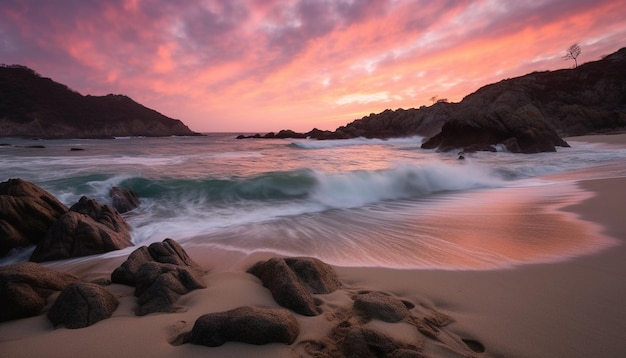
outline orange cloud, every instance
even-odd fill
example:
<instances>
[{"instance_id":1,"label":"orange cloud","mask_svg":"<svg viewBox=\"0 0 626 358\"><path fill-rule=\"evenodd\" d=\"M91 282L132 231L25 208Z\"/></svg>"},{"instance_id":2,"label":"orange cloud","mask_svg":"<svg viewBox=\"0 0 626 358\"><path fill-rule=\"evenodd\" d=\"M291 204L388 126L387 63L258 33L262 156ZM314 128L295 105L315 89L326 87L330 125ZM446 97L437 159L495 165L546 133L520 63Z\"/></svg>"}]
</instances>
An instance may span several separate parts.
<instances>
[{"instance_id":1,"label":"orange cloud","mask_svg":"<svg viewBox=\"0 0 626 358\"><path fill-rule=\"evenodd\" d=\"M285 128L304 131L314 128L332 129L372 112L428 105L433 95L455 102L484 84L534 71L570 67L561 57L566 47L577 41L583 47L582 62L595 60L626 45L625 2L616 0L556 0L548 2L448 1L420 3L400 0L339 1L334 2L261 0L243 2L214 0L205 2L156 0L150 3L134 0L99 0L62 5L32 0L6 0L0 10L0 52L4 61L26 65L81 92L90 94L123 93L167 115L178 118L198 131L273 131Z\"/></svg>"}]
</instances>

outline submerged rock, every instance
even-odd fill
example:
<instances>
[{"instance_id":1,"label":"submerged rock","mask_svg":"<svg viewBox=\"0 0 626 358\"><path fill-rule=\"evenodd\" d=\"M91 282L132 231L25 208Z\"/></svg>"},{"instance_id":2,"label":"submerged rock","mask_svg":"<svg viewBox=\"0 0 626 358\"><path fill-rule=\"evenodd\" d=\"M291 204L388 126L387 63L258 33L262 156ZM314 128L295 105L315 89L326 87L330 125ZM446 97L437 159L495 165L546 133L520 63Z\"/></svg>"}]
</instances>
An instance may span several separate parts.
<instances>
[{"instance_id":1,"label":"submerged rock","mask_svg":"<svg viewBox=\"0 0 626 358\"><path fill-rule=\"evenodd\" d=\"M100 205L95 200L83 197L74 205L51 226L43 239L37 246L30 259L35 262L39 262L64 259L99 254L132 246L129 226L117 212L107 205Z\"/></svg>"},{"instance_id":2,"label":"submerged rock","mask_svg":"<svg viewBox=\"0 0 626 358\"><path fill-rule=\"evenodd\" d=\"M86 327L111 316L118 306L119 302L115 296L99 285L90 283L75 283L67 286L60 294L50 309L47 316L54 326L63 325L67 328L73 329Z\"/></svg>"},{"instance_id":3,"label":"submerged rock","mask_svg":"<svg viewBox=\"0 0 626 358\"><path fill-rule=\"evenodd\" d=\"M33 184L21 179L10 179L0 184L0 257L4 256L13 248L35 244L41 240L49 228L68 208L48 192Z\"/></svg>"},{"instance_id":4,"label":"submerged rock","mask_svg":"<svg viewBox=\"0 0 626 358\"><path fill-rule=\"evenodd\" d=\"M112 206L120 213L124 213L132 210L138 207L141 202L138 196L134 191L127 189L120 188L116 186L109 191L109 195L112 199Z\"/></svg>"},{"instance_id":5,"label":"submerged rock","mask_svg":"<svg viewBox=\"0 0 626 358\"><path fill-rule=\"evenodd\" d=\"M71 284L81 282L78 278L72 275L65 273L30 262L26 262L0 267L0 309L0 322L39 315L45 306L47 297L55 292L62 290Z\"/></svg>"},{"instance_id":6,"label":"submerged rock","mask_svg":"<svg viewBox=\"0 0 626 358\"><path fill-rule=\"evenodd\" d=\"M229 341L235 341L259 345L270 343L279 343L292 344L299 334L299 324L293 315L288 310L252 307L240 307L229 311L207 314L202 316L197 319L191 332L186 335L184 342L212 347L219 346Z\"/></svg>"}]
</instances>

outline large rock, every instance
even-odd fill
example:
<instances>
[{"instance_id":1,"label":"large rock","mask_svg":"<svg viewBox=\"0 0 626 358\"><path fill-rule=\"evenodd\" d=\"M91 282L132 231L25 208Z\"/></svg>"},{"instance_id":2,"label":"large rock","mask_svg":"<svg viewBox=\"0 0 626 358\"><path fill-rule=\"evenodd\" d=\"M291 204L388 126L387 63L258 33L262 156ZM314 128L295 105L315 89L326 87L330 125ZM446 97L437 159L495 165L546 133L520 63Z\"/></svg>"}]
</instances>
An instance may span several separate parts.
<instances>
[{"instance_id":1,"label":"large rock","mask_svg":"<svg viewBox=\"0 0 626 358\"><path fill-rule=\"evenodd\" d=\"M171 264L179 266L191 268L204 274L204 270L197 263L193 261L181 246L174 240L168 238L161 242L156 242L149 245L148 247L144 246L140 247L131 253L125 262L115 269L111 276L112 282L135 286L135 276L141 266L147 262L152 261Z\"/></svg>"},{"instance_id":2,"label":"large rock","mask_svg":"<svg viewBox=\"0 0 626 358\"><path fill-rule=\"evenodd\" d=\"M150 261L141 265L135 276L135 281L136 285L135 294L138 298L137 300L138 306L134 312L139 316L157 312L178 312L181 308L174 306L179 297L193 290L207 287L202 283L201 272L189 267Z\"/></svg>"},{"instance_id":3,"label":"large rock","mask_svg":"<svg viewBox=\"0 0 626 358\"><path fill-rule=\"evenodd\" d=\"M229 341L235 341L259 345L270 343L279 343L292 344L299 334L299 324L291 313L282 309L275 309L251 307L240 307L229 311L207 314L202 316L197 319L192 330L185 338L185 342L212 347L219 346Z\"/></svg>"},{"instance_id":4,"label":"large rock","mask_svg":"<svg viewBox=\"0 0 626 358\"><path fill-rule=\"evenodd\" d=\"M200 277L206 273L197 263L193 261L179 244L173 240L168 238L162 242L153 243L148 247L142 246L131 253L125 262L115 269L111 276L111 281L136 287L135 294L138 298L138 306L136 310L136 315L144 315L156 312L175 312L180 309L174 305L178 298L192 290L206 287Z\"/></svg>"},{"instance_id":5,"label":"large rock","mask_svg":"<svg viewBox=\"0 0 626 358\"><path fill-rule=\"evenodd\" d=\"M321 313L315 302L313 294L323 294L332 292L341 286L334 270L328 265L315 258L273 258L264 262L258 262L247 271L256 276L262 281L263 285L269 289L277 303L302 315L313 316Z\"/></svg>"},{"instance_id":6,"label":"large rock","mask_svg":"<svg viewBox=\"0 0 626 358\"><path fill-rule=\"evenodd\" d=\"M45 306L47 297L53 293L62 290L71 284L81 282L78 278L72 275L65 273L30 262L21 263L0 267L0 322L38 315Z\"/></svg>"},{"instance_id":7,"label":"large rock","mask_svg":"<svg viewBox=\"0 0 626 358\"><path fill-rule=\"evenodd\" d=\"M447 151L457 149L485 148L502 143L512 152L527 153L552 152L556 151L556 146L569 147L567 143L561 139L553 128L549 126L540 111L533 104L524 104L517 108L505 103L495 107L490 111L486 111L482 108L475 108L470 101L461 105L466 108L460 116L445 123L442 128L440 133L432 137L422 144L422 148L427 149L437 148L442 151Z\"/></svg>"},{"instance_id":8,"label":"large rock","mask_svg":"<svg viewBox=\"0 0 626 358\"><path fill-rule=\"evenodd\" d=\"M20 179L10 179L0 184L0 257L6 255L11 248L36 244L44 237L48 229L68 208L46 191L33 184Z\"/></svg>"},{"instance_id":9,"label":"large rock","mask_svg":"<svg viewBox=\"0 0 626 358\"><path fill-rule=\"evenodd\" d=\"M128 189L124 189L116 186L110 189L109 194L112 199L112 206L120 213L124 213L133 210L139 206L141 202L138 196L134 191Z\"/></svg>"},{"instance_id":10,"label":"large rock","mask_svg":"<svg viewBox=\"0 0 626 358\"><path fill-rule=\"evenodd\" d=\"M86 327L111 316L118 306L119 302L115 296L102 287L98 285L90 283L75 283L67 286L60 294L50 309L47 316L54 326L63 325L67 328L73 329Z\"/></svg>"},{"instance_id":11,"label":"large rock","mask_svg":"<svg viewBox=\"0 0 626 358\"><path fill-rule=\"evenodd\" d=\"M61 216L59 220L52 225L44 238L37 246L30 259L35 262L39 262L64 259L99 254L132 246L129 226L121 216L115 210L108 206L98 204L95 200L82 197L78 203L71 207L69 211Z\"/></svg>"}]
</instances>

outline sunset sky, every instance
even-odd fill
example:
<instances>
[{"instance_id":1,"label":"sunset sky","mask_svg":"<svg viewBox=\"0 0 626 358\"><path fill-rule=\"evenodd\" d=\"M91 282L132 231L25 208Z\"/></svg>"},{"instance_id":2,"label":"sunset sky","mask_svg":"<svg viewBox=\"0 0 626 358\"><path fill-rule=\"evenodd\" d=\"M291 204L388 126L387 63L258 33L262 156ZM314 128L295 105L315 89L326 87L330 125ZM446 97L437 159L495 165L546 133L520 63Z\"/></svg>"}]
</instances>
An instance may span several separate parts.
<instances>
[{"instance_id":1,"label":"sunset sky","mask_svg":"<svg viewBox=\"0 0 626 358\"><path fill-rule=\"evenodd\" d=\"M284 129L307 131L315 127L331 130L373 112L430 105L433 95L456 102L483 85L532 72L572 67L574 62L562 60L566 48L576 42L583 48L578 63L592 61L626 46L626 0L434 1L382 0L299 0L289 1L267 0L88 0L0 0L0 63L24 65L83 94L125 94L142 104L186 123L192 130L204 132L263 132Z\"/></svg>"}]
</instances>

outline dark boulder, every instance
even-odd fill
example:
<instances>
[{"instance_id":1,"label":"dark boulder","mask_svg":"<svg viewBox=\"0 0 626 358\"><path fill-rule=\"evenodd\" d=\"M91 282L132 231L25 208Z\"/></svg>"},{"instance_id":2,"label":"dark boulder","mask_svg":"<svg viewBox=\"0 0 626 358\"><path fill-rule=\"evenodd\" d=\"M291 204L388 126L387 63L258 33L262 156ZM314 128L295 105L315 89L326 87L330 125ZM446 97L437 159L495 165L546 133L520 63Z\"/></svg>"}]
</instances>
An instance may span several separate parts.
<instances>
[{"instance_id":1,"label":"dark boulder","mask_svg":"<svg viewBox=\"0 0 626 358\"><path fill-rule=\"evenodd\" d=\"M494 151L493 145L504 143L507 150L512 152L525 154L556 151L556 146L566 147L570 146L559 137L555 130L549 126L539 111L535 106L528 104L514 110L507 106L498 107L489 112L483 113L483 108L473 108L469 102L460 106L467 107L463 116L470 119L455 118L450 120L443 125L440 133L430 138L422 144L422 149L438 149L443 152L461 148L469 152L479 150Z\"/></svg>"},{"instance_id":2,"label":"dark boulder","mask_svg":"<svg viewBox=\"0 0 626 358\"><path fill-rule=\"evenodd\" d=\"M5 255L13 248L35 244L42 239L50 226L64 213L69 209L48 192L33 184L20 179L10 179L0 184L0 257Z\"/></svg>"},{"instance_id":3,"label":"dark boulder","mask_svg":"<svg viewBox=\"0 0 626 358\"><path fill-rule=\"evenodd\" d=\"M193 261L181 246L175 241L169 238L161 242L152 243L148 247L144 246L140 247L131 253L125 262L115 269L111 276L112 282L135 286L135 276L141 266L147 262L152 261L171 264L179 266L192 268L200 273L204 273L204 270L197 263Z\"/></svg>"},{"instance_id":4,"label":"dark boulder","mask_svg":"<svg viewBox=\"0 0 626 358\"><path fill-rule=\"evenodd\" d=\"M133 210L139 206L141 202L138 196L134 191L128 189L124 189L116 186L110 189L109 195L112 199L112 206L120 213L124 213Z\"/></svg>"},{"instance_id":5,"label":"dark boulder","mask_svg":"<svg viewBox=\"0 0 626 358\"><path fill-rule=\"evenodd\" d=\"M394 323L403 319L409 315L409 311L404 302L381 292L370 292L357 295L354 299L354 308L363 315L369 318L378 319L387 322Z\"/></svg>"},{"instance_id":6,"label":"dark boulder","mask_svg":"<svg viewBox=\"0 0 626 358\"><path fill-rule=\"evenodd\" d=\"M73 329L86 327L111 316L118 306L119 302L115 296L99 285L90 283L75 283L67 286L60 294L50 309L47 316L54 326L63 325L67 328Z\"/></svg>"},{"instance_id":7,"label":"dark boulder","mask_svg":"<svg viewBox=\"0 0 626 358\"><path fill-rule=\"evenodd\" d=\"M38 244L30 259L35 262L39 262L64 259L99 254L132 246L129 226L121 216L115 210L108 206L98 204L95 200L82 197L78 203L71 207L69 211L62 215L60 219L51 226L43 240Z\"/></svg>"},{"instance_id":8,"label":"dark boulder","mask_svg":"<svg viewBox=\"0 0 626 358\"><path fill-rule=\"evenodd\" d=\"M162 242L153 243L147 247L143 246L132 252L124 263L114 270L111 276L112 282L135 286L135 293L139 305L136 311L137 316L157 312L176 312L181 308L174 306L179 297L193 290L205 287L200 277L206 273L197 263L193 261L179 244L173 240L168 238Z\"/></svg>"},{"instance_id":9,"label":"dark boulder","mask_svg":"<svg viewBox=\"0 0 626 358\"><path fill-rule=\"evenodd\" d=\"M150 254L147 246L142 246L133 251L123 263L112 272L111 277L111 281L114 283L118 283L133 286L135 285L135 276L139 269L143 264L154 260Z\"/></svg>"},{"instance_id":10,"label":"dark boulder","mask_svg":"<svg viewBox=\"0 0 626 358\"><path fill-rule=\"evenodd\" d=\"M279 343L292 344L299 334L299 324L293 315L288 311L281 309L260 308L254 307L240 307L229 311L207 314L202 316L197 319L191 332L186 335L185 343L189 343L214 347L219 346L229 341L235 341L259 345L270 343Z\"/></svg>"},{"instance_id":11,"label":"dark boulder","mask_svg":"<svg viewBox=\"0 0 626 358\"><path fill-rule=\"evenodd\" d=\"M300 314L310 316L318 315L322 312L316 305L313 294L331 293L341 285L333 269L328 265L319 260L312 258L273 258L264 262L258 262L247 271L256 276L262 281L263 285L269 289L277 303L284 307L291 309Z\"/></svg>"},{"instance_id":12,"label":"dark boulder","mask_svg":"<svg viewBox=\"0 0 626 358\"><path fill-rule=\"evenodd\" d=\"M157 312L178 312L181 308L174 306L179 297L193 290L206 287L202 281L201 274L199 270L188 267L150 261L141 265L135 276L135 281L136 285L135 294L138 298L137 300L138 306L135 312L138 316L141 316Z\"/></svg>"},{"instance_id":13,"label":"dark boulder","mask_svg":"<svg viewBox=\"0 0 626 358\"><path fill-rule=\"evenodd\" d=\"M81 281L76 277L35 263L27 262L0 267L0 311L0 322L34 316L38 315L45 306L47 297L53 293L62 290L69 285Z\"/></svg>"}]
</instances>

